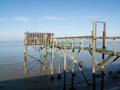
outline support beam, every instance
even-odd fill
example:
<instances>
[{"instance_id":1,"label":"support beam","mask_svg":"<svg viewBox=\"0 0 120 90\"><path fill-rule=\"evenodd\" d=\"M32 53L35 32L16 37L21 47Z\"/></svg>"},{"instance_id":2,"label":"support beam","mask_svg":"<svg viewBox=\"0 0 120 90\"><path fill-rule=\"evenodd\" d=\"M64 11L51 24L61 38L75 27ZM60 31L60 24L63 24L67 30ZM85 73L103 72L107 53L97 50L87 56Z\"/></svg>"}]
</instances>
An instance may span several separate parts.
<instances>
[{"instance_id":1,"label":"support beam","mask_svg":"<svg viewBox=\"0 0 120 90\"><path fill-rule=\"evenodd\" d=\"M59 79L63 78L61 76L60 65L61 67L60 60L60 48L58 48L58 74L57 79L61 80Z\"/></svg>"},{"instance_id":2,"label":"support beam","mask_svg":"<svg viewBox=\"0 0 120 90\"><path fill-rule=\"evenodd\" d=\"M116 39L113 39L113 43L114 51L114 55L116 55Z\"/></svg>"},{"instance_id":3,"label":"support beam","mask_svg":"<svg viewBox=\"0 0 120 90\"><path fill-rule=\"evenodd\" d=\"M106 47L106 23L104 21L103 25L104 24L103 37L103 43L102 48L105 49ZM101 90L104 90L104 71L103 67L104 69L104 65L102 68L101 75ZM105 54L103 52L102 54L102 60L106 59L105 58Z\"/></svg>"},{"instance_id":4,"label":"support beam","mask_svg":"<svg viewBox=\"0 0 120 90\"><path fill-rule=\"evenodd\" d=\"M119 56L117 56L113 61L108 64L107 63L107 67L106 65L103 70L105 71L105 70L117 60L118 60Z\"/></svg>"},{"instance_id":5,"label":"support beam","mask_svg":"<svg viewBox=\"0 0 120 90\"><path fill-rule=\"evenodd\" d=\"M81 43L80 47L81 45L81 50L83 50L84 40L82 39L84 38L80 39L80 45Z\"/></svg>"},{"instance_id":6,"label":"support beam","mask_svg":"<svg viewBox=\"0 0 120 90\"><path fill-rule=\"evenodd\" d=\"M96 36L95 33L96 33L95 30L95 24L93 20L93 25L92 38L92 69L93 81L93 90L96 90L96 86L95 73L96 73L95 68L95 60L96 62L95 53L96 55L95 50L96 46L95 37Z\"/></svg>"},{"instance_id":7,"label":"support beam","mask_svg":"<svg viewBox=\"0 0 120 90\"><path fill-rule=\"evenodd\" d=\"M108 61L109 61L112 56L110 54L106 59L101 62L100 65L99 65L95 68L95 72L96 71L104 69L101 67L104 67L104 64Z\"/></svg>"},{"instance_id":8,"label":"support beam","mask_svg":"<svg viewBox=\"0 0 120 90\"><path fill-rule=\"evenodd\" d=\"M27 45L24 45L24 74L27 74Z\"/></svg>"},{"instance_id":9,"label":"support beam","mask_svg":"<svg viewBox=\"0 0 120 90\"><path fill-rule=\"evenodd\" d=\"M41 63L43 58L42 57L42 50L40 50L40 72L42 69L42 63Z\"/></svg>"},{"instance_id":10,"label":"support beam","mask_svg":"<svg viewBox=\"0 0 120 90\"><path fill-rule=\"evenodd\" d=\"M53 74L54 66L54 40L53 35L51 38L52 42L51 55L51 75L50 79L53 80L54 80Z\"/></svg>"},{"instance_id":11,"label":"support beam","mask_svg":"<svg viewBox=\"0 0 120 90\"><path fill-rule=\"evenodd\" d=\"M75 77L74 70L74 60L72 60L72 78L71 82L72 80L71 90L74 90L74 75ZM72 40L72 55L74 55L74 37Z\"/></svg>"},{"instance_id":12,"label":"support beam","mask_svg":"<svg viewBox=\"0 0 120 90\"><path fill-rule=\"evenodd\" d=\"M44 71L47 71L47 34L45 34L44 39L45 46L44 59Z\"/></svg>"},{"instance_id":13,"label":"support beam","mask_svg":"<svg viewBox=\"0 0 120 90\"><path fill-rule=\"evenodd\" d=\"M47 46L45 47L44 60L44 71L47 71Z\"/></svg>"},{"instance_id":14,"label":"support beam","mask_svg":"<svg viewBox=\"0 0 120 90\"><path fill-rule=\"evenodd\" d=\"M66 45L67 39L64 39L64 90L66 90Z\"/></svg>"}]
</instances>

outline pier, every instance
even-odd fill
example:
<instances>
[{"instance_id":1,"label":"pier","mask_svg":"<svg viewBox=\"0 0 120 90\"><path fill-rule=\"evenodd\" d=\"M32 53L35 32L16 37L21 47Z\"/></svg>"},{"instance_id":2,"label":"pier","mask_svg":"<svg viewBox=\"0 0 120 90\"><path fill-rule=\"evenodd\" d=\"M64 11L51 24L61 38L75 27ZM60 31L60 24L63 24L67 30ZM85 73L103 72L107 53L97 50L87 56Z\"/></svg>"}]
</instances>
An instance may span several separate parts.
<instances>
[{"instance_id":1,"label":"pier","mask_svg":"<svg viewBox=\"0 0 120 90\"><path fill-rule=\"evenodd\" d=\"M116 41L119 40L120 40L120 37L119 36L113 37L106 36L106 32L107 32L106 28L106 24L105 22L97 21L93 21L92 31L91 32L91 36L82 36L64 37L54 37L54 33L49 33L31 32L25 32L24 35L24 74L28 74L28 68L29 66L27 64L27 56L32 57L30 58L35 58L34 56L30 55L28 51L27 50L28 47L33 46L39 46L39 47L40 58L35 60L39 62L40 62L40 67L43 67L45 72L49 67L50 75L50 80L54 80L54 67L55 69L57 67L57 75L58 73L57 79L63 79L64 81L63 89L66 90L66 83L67 65L68 67L67 61L67 57L71 59L72 63L70 67L69 66L72 77L71 82L72 80L71 90L74 90L74 77L75 75L74 70L75 72L74 68L77 67L84 77L88 83L88 84L92 85L92 90L97 90L96 87L96 74L99 70L101 73L101 90L104 90L104 74L105 70L113 64L120 56L120 51L119 53L116 49ZM92 60L92 83L89 83L86 78L82 70L82 64L85 62L78 62L76 56L80 57L77 55L83 50L88 51L91 56ZM113 45L112 43L114 49L113 50L109 50L106 45L106 40L111 40L113 41ZM97 25L100 24L101 24L103 28L102 32L102 36L98 36L97 33ZM96 59L96 53L99 53L102 57L100 61ZM57 61L57 66L55 68L54 66L55 59L55 55L57 55L58 56ZM101 40L102 47L97 47L97 41L98 41ZM63 68L64 77L62 77L61 72L62 71L61 68ZM61 57L63 57L63 64L61 61ZM47 62L48 58L50 58L50 62ZM110 61L111 57L114 60ZM85 45L84 43L87 41L87 42ZM50 65L48 68L48 64ZM47 56L50 55L50 57Z\"/></svg>"}]
</instances>

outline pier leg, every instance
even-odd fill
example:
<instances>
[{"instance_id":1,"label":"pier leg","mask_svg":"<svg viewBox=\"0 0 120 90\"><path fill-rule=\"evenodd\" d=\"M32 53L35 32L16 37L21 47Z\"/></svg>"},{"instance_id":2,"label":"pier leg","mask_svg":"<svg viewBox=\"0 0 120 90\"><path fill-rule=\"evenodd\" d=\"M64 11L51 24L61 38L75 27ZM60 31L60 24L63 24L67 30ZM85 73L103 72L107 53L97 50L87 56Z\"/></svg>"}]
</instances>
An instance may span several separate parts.
<instances>
[{"instance_id":1,"label":"pier leg","mask_svg":"<svg viewBox=\"0 0 120 90\"><path fill-rule=\"evenodd\" d=\"M96 50L96 33L95 24L93 20L93 25L92 38L92 71L93 75L92 73L93 79L93 90L96 90L96 81L95 78L96 80L95 75L96 69L95 71L95 66L96 56L95 58L96 53L95 48Z\"/></svg>"},{"instance_id":2,"label":"pier leg","mask_svg":"<svg viewBox=\"0 0 120 90\"><path fill-rule=\"evenodd\" d=\"M66 71L64 71L64 89L62 90L66 90Z\"/></svg>"},{"instance_id":3,"label":"pier leg","mask_svg":"<svg viewBox=\"0 0 120 90\"><path fill-rule=\"evenodd\" d=\"M64 39L64 90L66 90L66 39Z\"/></svg>"},{"instance_id":4,"label":"pier leg","mask_svg":"<svg viewBox=\"0 0 120 90\"><path fill-rule=\"evenodd\" d=\"M74 78L75 74L73 72L72 74L72 84L70 90L75 90L74 83Z\"/></svg>"},{"instance_id":5,"label":"pier leg","mask_svg":"<svg viewBox=\"0 0 120 90\"><path fill-rule=\"evenodd\" d=\"M29 89L28 88L28 78L27 74L24 74L24 78L25 90Z\"/></svg>"},{"instance_id":6,"label":"pier leg","mask_svg":"<svg viewBox=\"0 0 120 90\"><path fill-rule=\"evenodd\" d=\"M47 71L47 45L45 49L45 50L44 63L44 71Z\"/></svg>"},{"instance_id":7,"label":"pier leg","mask_svg":"<svg viewBox=\"0 0 120 90\"><path fill-rule=\"evenodd\" d=\"M54 80L53 71L54 66L53 61L53 55L54 53L52 51L51 58L51 66L50 64L51 68L50 72L51 70L50 74L51 72L50 80Z\"/></svg>"},{"instance_id":8,"label":"pier leg","mask_svg":"<svg viewBox=\"0 0 120 90\"><path fill-rule=\"evenodd\" d=\"M71 86L71 90L74 90L74 75L75 77L74 70L74 60L72 60L72 78L71 82L72 80ZM72 39L72 54L74 54L74 39Z\"/></svg>"},{"instance_id":9,"label":"pier leg","mask_svg":"<svg viewBox=\"0 0 120 90\"><path fill-rule=\"evenodd\" d=\"M51 55L51 62L50 69L51 73L50 71L51 75L50 80L54 80L55 79L53 75L54 63L54 41L52 36L52 42Z\"/></svg>"},{"instance_id":10,"label":"pier leg","mask_svg":"<svg viewBox=\"0 0 120 90\"><path fill-rule=\"evenodd\" d=\"M74 60L72 63L72 81L71 86L71 90L72 90L76 89L74 87L74 75L75 77L74 70Z\"/></svg>"},{"instance_id":11,"label":"pier leg","mask_svg":"<svg viewBox=\"0 0 120 90\"><path fill-rule=\"evenodd\" d=\"M104 70L102 70L101 73L101 90L104 90ZM102 60L104 60L105 56L103 52L102 56ZM106 48L104 47L103 47L104 49Z\"/></svg>"},{"instance_id":12,"label":"pier leg","mask_svg":"<svg viewBox=\"0 0 120 90\"><path fill-rule=\"evenodd\" d=\"M24 74L27 74L27 47L28 46L24 45Z\"/></svg>"},{"instance_id":13,"label":"pier leg","mask_svg":"<svg viewBox=\"0 0 120 90\"><path fill-rule=\"evenodd\" d=\"M60 79L62 78L60 72L60 50L59 48L58 55L58 74L57 79L61 80Z\"/></svg>"},{"instance_id":14,"label":"pier leg","mask_svg":"<svg viewBox=\"0 0 120 90\"><path fill-rule=\"evenodd\" d=\"M96 84L95 73L93 73L93 90L96 90Z\"/></svg>"},{"instance_id":15,"label":"pier leg","mask_svg":"<svg viewBox=\"0 0 120 90\"><path fill-rule=\"evenodd\" d=\"M106 45L106 23L104 23L103 38L103 43L102 48L105 49ZM104 70L102 70L101 73L102 74L101 79L101 90L104 90ZM102 54L102 60L106 59L105 58L105 54L103 52Z\"/></svg>"},{"instance_id":16,"label":"pier leg","mask_svg":"<svg viewBox=\"0 0 120 90\"><path fill-rule=\"evenodd\" d=\"M42 71L42 50L40 50L40 71Z\"/></svg>"},{"instance_id":17,"label":"pier leg","mask_svg":"<svg viewBox=\"0 0 120 90\"><path fill-rule=\"evenodd\" d=\"M101 71L102 76L101 81L101 90L104 90L104 71Z\"/></svg>"}]
</instances>

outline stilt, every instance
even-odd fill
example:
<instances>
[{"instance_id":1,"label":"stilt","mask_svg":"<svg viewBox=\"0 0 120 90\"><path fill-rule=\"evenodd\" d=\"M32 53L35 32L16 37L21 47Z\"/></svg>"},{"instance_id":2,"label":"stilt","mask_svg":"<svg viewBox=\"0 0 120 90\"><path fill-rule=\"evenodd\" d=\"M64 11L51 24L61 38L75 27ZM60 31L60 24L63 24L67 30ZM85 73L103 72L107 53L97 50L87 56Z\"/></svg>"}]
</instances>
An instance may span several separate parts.
<instances>
[{"instance_id":1,"label":"stilt","mask_svg":"<svg viewBox=\"0 0 120 90\"><path fill-rule=\"evenodd\" d=\"M44 71L47 71L47 35L46 33L44 38L45 44L45 49L44 62Z\"/></svg>"},{"instance_id":2,"label":"stilt","mask_svg":"<svg viewBox=\"0 0 120 90\"><path fill-rule=\"evenodd\" d=\"M26 90L28 89L28 78L27 74L24 74L24 77L25 89Z\"/></svg>"},{"instance_id":3,"label":"stilt","mask_svg":"<svg viewBox=\"0 0 120 90\"><path fill-rule=\"evenodd\" d=\"M96 90L96 85L95 74L96 70L95 69L95 63L96 65L95 61L96 61L95 55L96 41L96 35L95 24L93 20L93 25L92 38L92 68L93 82L93 90Z\"/></svg>"},{"instance_id":4,"label":"stilt","mask_svg":"<svg viewBox=\"0 0 120 90\"><path fill-rule=\"evenodd\" d=\"M58 74L57 79L61 80L60 79L62 78L60 72L61 74L60 69L60 49L58 49Z\"/></svg>"},{"instance_id":5,"label":"stilt","mask_svg":"<svg viewBox=\"0 0 120 90\"><path fill-rule=\"evenodd\" d=\"M104 71L101 71L102 76L101 79L101 90L104 90Z\"/></svg>"},{"instance_id":6,"label":"stilt","mask_svg":"<svg viewBox=\"0 0 120 90\"><path fill-rule=\"evenodd\" d=\"M40 50L40 71L42 71L42 58L43 60L42 55L42 50Z\"/></svg>"},{"instance_id":7,"label":"stilt","mask_svg":"<svg viewBox=\"0 0 120 90\"><path fill-rule=\"evenodd\" d=\"M64 40L64 90L66 90L66 37Z\"/></svg>"},{"instance_id":8,"label":"stilt","mask_svg":"<svg viewBox=\"0 0 120 90\"><path fill-rule=\"evenodd\" d=\"M106 47L106 24L107 23L103 22L104 26L103 35L103 43L102 48L105 49ZM104 70L102 70L101 73L102 77L101 75L101 90L104 90ZM105 58L105 54L103 52L102 54L102 60L106 59Z\"/></svg>"},{"instance_id":9,"label":"stilt","mask_svg":"<svg viewBox=\"0 0 120 90\"><path fill-rule=\"evenodd\" d=\"M27 45L24 45L24 74L27 74Z\"/></svg>"},{"instance_id":10,"label":"stilt","mask_svg":"<svg viewBox=\"0 0 120 90\"><path fill-rule=\"evenodd\" d=\"M92 77L93 75L93 90L96 90L96 80L95 73L93 73Z\"/></svg>"},{"instance_id":11,"label":"stilt","mask_svg":"<svg viewBox=\"0 0 120 90\"><path fill-rule=\"evenodd\" d=\"M71 83L72 81L71 86L71 90L74 90L74 75L75 77L74 70L74 60L72 60L72 76ZM74 39L72 39L72 54L74 54Z\"/></svg>"},{"instance_id":12,"label":"stilt","mask_svg":"<svg viewBox=\"0 0 120 90\"><path fill-rule=\"evenodd\" d=\"M45 49L44 62L44 71L47 71L47 45Z\"/></svg>"},{"instance_id":13,"label":"stilt","mask_svg":"<svg viewBox=\"0 0 120 90\"><path fill-rule=\"evenodd\" d=\"M54 63L54 40L52 35L51 39L52 41L51 54L51 58L50 67L50 72L51 70L50 74L51 74L50 80L54 80L55 79L53 75Z\"/></svg>"},{"instance_id":14,"label":"stilt","mask_svg":"<svg viewBox=\"0 0 120 90\"><path fill-rule=\"evenodd\" d=\"M66 71L64 69L64 89L62 90L66 90Z\"/></svg>"}]
</instances>

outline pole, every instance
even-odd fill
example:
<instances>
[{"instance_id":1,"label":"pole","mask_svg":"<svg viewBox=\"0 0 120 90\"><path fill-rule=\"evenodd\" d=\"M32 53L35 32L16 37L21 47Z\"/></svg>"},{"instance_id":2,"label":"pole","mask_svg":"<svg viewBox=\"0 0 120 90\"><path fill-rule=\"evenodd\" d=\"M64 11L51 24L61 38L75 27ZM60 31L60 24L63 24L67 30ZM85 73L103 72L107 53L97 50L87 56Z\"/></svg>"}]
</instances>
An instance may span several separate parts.
<instances>
[{"instance_id":1,"label":"pole","mask_svg":"<svg viewBox=\"0 0 120 90\"><path fill-rule=\"evenodd\" d=\"M74 60L72 60L72 81L71 90L75 89L74 88ZM74 54L74 39L72 39L72 54Z\"/></svg>"},{"instance_id":2,"label":"pole","mask_svg":"<svg viewBox=\"0 0 120 90\"><path fill-rule=\"evenodd\" d=\"M47 34L45 34L44 38L45 44L44 42L45 46L45 51L44 54L45 52L44 57L44 71L47 71Z\"/></svg>"},{"instance_id":3,"label":"pole","mask_svg":"<svg viewBox=\"0 0 120 90\"><path fill-rule=\"evenodd\" d=\"M40 49L40 72L42 69L42 63L41 65L42 61L42 49ZM42 47L41 46L41 48L42 48Z\"/></svg>"},{"instance_id":4,"label":"pole","mask_svg":"<svg viewBox=\"0 0 120 90\"><path fill-rule=\"evenodd\" d=\"M103 25L104 24L103 37L103 43L102 48L105 49L106 47L106 23L104 21ZM102 70L101 73L102 77L101 78L101 90L104 90L104 70ZM106 59L105 58L105 54L103 52L102 54L102 60Z\"/></svg>"},{"instance_id":5,"label":"pole","mask_svg":"<svg viewBox=\"0 0 120 90\"><path fill-rule=\"evenodd\" d=\"M24 74L27 74L27 45L24 45Z\"/></svg>"},{"instance_id":6,"label":"pole","mask_svg":"<svg viewBox=\"0 0 120 90\"><path fill-rule=\"evenodd\" d=\"M59 79L61 79L60 68L60 47L58 50L58 74L57 79L61 80Z\"/></svg>"},{"instance_id":7,"label":"pole","mask_svg":"<svg viewBox=\"0 0 120 90\"><path fill-rule=\"evenodd\" d=\"M93 25L92 38L92 53L93 51L92 58L92 69L93 81L93 90L96 90L96 86L95 73L95 54L96 44L95 38L96 39L95 35L96 37L95 32L95 24L93 20Z\"/></svg>"},{"instance_id":8,"label":"pole","mask_svg":"<svg viewBox=\"0 0 120 90\"><path fill-rule=\"evenodd\" d=\"M52 39L52 43L51 54L51 75L50 79L53 80L54 80L53 74L54 62L54 39L52 35L51 41Z\"/></svg>"},{"instance_id":9,"label":"pole","mask_svg":"<svg viewBox=\"0 0 120 90\"><path fill-rule=\"evenodd\" d=\"M66 37L64 40L64 90L66 90Z\"/></svg>"}]
</instances>

